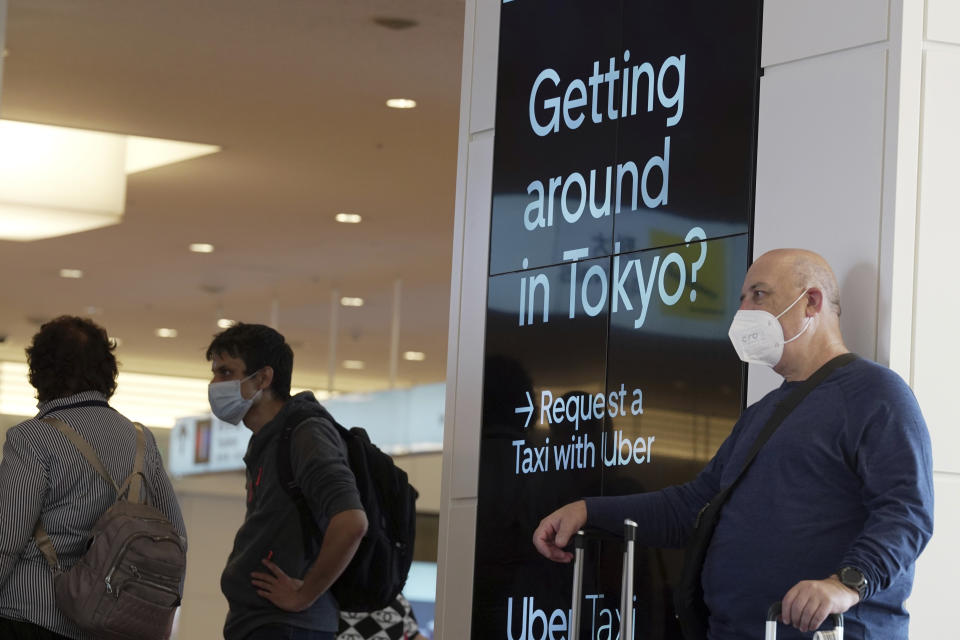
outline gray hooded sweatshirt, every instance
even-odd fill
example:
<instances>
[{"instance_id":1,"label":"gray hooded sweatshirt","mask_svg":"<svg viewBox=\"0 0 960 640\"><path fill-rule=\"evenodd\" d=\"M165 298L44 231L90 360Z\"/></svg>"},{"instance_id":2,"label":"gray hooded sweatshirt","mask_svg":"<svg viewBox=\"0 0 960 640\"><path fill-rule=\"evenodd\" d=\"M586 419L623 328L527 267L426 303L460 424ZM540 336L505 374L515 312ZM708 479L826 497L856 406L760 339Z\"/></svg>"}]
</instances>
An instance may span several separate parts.
<instances>
[{"instance_id":1,"label":"gray hooded sweatshirt","mask_svg":"<svg viewBox=\"0 0 960 640\"><path fill-rule=\"evenodd\" d=\"M333 425L320 417L321 406L311 392L305 391L291 398L276 416L251 438L244 460L246 465L247 507L244 521L236 535L233 548L221 578L221 589L230 604L224 630L225 640L241 640L258 627L270 624L282 624L311 630L336 632L338 625L338 606L331 592L324 593L309 609L296 613L283 611L256 593L250 575L253 571L270 572L260 561L267 556L290 576L302 579L315 560L322 538L305 541L297 508L280 483L277 470L277 448L283 427L289 423L296 424L291 441L291 464L294 476L305 496L322 535L333 515L351 509L362 509L353 474L348 465L345 444Z\"/></svg>"}]
</instances>

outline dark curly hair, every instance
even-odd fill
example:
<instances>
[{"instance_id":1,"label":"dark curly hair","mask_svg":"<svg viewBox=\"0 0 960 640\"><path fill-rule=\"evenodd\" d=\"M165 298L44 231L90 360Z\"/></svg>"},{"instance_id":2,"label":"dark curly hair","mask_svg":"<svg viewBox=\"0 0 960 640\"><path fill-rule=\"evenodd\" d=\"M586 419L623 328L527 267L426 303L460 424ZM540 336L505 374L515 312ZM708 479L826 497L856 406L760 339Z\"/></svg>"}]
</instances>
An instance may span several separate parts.
<instances>
[{"instance_id":1,"label":"dark curly hair","mask_svg":"<svg viewBox=\"0 0 960 640\"><path fill-rule=\"evenodd\" d=\"M45 323L34 337L30 346L26 348L30 383L37 391L38 401L44 402L86 391L99 391L108 398L115 392L118 372L117 362L113 352L115 346L103 328L88 319L65 315Z\"/></svg>"},{"instance_id":2,"label":"dark curly hair","mask_svg":"<svg viewBox=\"0 0 960 640\"><path fill-rule=\"evenodd\" d=\"M209 362L215 355L224 354L241 359L246 367L243 375L249 375L269 365L274 373L270 388L276 398L286 401L290 396L293 362L294 355L291 348L286 342L284 336L269 326L258 324L239 323L216 335L206 351L206 358Z\"/></svg>"}]
</instances>

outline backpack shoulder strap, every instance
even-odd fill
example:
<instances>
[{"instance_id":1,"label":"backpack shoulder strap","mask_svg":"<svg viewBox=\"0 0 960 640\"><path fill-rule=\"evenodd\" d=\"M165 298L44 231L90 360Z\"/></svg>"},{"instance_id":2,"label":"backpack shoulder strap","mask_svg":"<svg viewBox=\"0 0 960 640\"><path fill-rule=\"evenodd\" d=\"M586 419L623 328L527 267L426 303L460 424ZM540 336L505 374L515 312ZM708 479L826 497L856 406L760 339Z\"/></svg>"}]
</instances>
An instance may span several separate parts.
<instances>
[{"instance_id":1,"label":"backpack shoulder strap","mask_svg":"<svg viewBox=\"0 0 960 640\"><path fill-rule=\"evenodd\" d=\"M54 427L64 435L67 439L91 465L97 473L107 481L119 495L119 489L87 441L74 429L58 418L54 417L42 417L42 421ZM38 548L46 559L54 574L58 574L61 570L56 552L42 523L42 519L38 519L34 531L34 537Z\"/></svg>"},{"instance_id":2,"label":"backpack shoulder strap","mask_svg":"<svg viewBox=\"0 0 960 640\"><path fill-rule=\"evenodd\" d=\"M34 536L36 544L38 548L46 560L52 571L56 575L62 572L57 555L50 539L42 523L42 519L38 518L34 531Z\"/></svg>"},{"instance_id":3,"label":"backpack shoulder strap","mask_svg":"<svg viewBox=\"0 0 960 640\"><path fill-rule=\"evenodd\" d=\"M858 359L856 354L848 352L835 357L823 365L807 379L801 383L785 398L776 406L771 416L749 450L744 463L732 482L718 493L711 501L707 503L697 516L696 523L700 522L701 518L709 508L718 511L726 501L732 491L737 485L763 446L786 418L817 386L836 370L845 366Z\"/></svg>"},{"instance_id":4,"label":"backpack shoulder strap","mask_svg":"<svg viewBox=\"0 0 960 640\"><path fill-rule=\"evenodd\" d=\"M302 421L285 425L278 438L276 463L278 476L282 489L293 502L297 510L301 528L301 533L304 544L304 551L305 557L309 557L307 541L318 538L320 530L302 490L296 481L293 471L291 458L292 440L293 431L302 424ZM335 428L340 427L325 410L323 415L318 417L331 421Z\"/></svg>"},{"instance_id":5,"label":"backpack shoulder strap","mask_svg":"<svg viewBox=\"0 0 960 640\"><path fill-rule=\"evenodd\" d=\"M97 456L91 445L75 430L58 418L52 417L46 417L41 419L46 423L58 429L78 451L89 462L96 472L108 482L119 495L119 487L110 476L106 469Z\"/></svg>"},{"instance_id":6,"label":"backpack shoulder strap","mask_svg":"<svg viewBox=\"0 0 960 640\"><path fill-rule=\"evenodd\" d=\"M118 498L126 493L127 500L146 503L146 495L141 501L141 490L145 477L144 471L145 449L145 439L144 428L142 424L138 422L133 422L136 432L136 446L133 470L118 489Z\"/></svg>"}]
</instances>

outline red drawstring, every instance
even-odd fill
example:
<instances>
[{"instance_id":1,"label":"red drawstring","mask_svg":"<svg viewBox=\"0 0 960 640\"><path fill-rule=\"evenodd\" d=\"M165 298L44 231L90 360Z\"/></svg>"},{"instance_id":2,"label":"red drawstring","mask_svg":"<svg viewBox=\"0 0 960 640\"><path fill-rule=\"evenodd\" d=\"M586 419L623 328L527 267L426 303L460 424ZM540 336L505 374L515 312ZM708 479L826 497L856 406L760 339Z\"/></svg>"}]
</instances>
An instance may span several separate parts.
<instances>
[{"instance_id":1,"label":"red drawstring","mask_svg":"<svg viewBox=\"0 0 960 640\"><path fill-rule=\"evenodd\" d=\"M257 477L255 481L252 485L248 484L248 489L247 502L250 503L253 501L254 492L254 488L259 486L262 477L263 467L259 467Z\"/></svg>"}]
</instances>

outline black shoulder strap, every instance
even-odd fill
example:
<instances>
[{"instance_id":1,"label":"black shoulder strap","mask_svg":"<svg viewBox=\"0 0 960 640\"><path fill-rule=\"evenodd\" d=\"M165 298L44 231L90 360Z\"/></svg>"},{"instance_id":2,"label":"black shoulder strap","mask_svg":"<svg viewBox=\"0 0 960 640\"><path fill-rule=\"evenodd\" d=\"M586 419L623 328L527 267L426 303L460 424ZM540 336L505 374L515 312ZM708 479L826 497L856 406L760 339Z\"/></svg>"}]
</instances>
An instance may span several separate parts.
<instances>
[{"instance_id":1,"label":"black shoulder strap","mask_svg":"<svg viewBox=\"0 0 960 640\"><path fill-rule=\"evenodd\" d=\"M305 556L309 558L311 556L308 541L318 538L319 529L301 488L296 481L293 471L291 457L292 433L303 421L292 421L285 425L278 438L277 458L276 462L278 475L282 488L294 503L297 509L300 522ZM343 429L324 408L323 413L320 417L333 423L334 427Z\"/></svg>"},{"instance_id":2,"label":"black shoulder strap","mask_svg":"<svg viewBox=\"0 0 960 640\"><path fill-rule=\"evenodd\" d=\"M718 494L711 502L719 505L726 501L729 494L743 476L762 447L786 418L800 403L805 397L834 371L856 360L858 356L853 353L846 353L832 359L826 363L796 388L782 401L778 404L751 448L740 471L732 483Z\"/></svg>"},{"instance_id":3,"label":"black shoulder strap","mask_svg":"<svg viewBox=\"0 0 960 640\"><path fill-rule=\"evenodd\" d=\"M278 438L278 447L277 466L279 478L284 491L296 501L302 499L302 492L293 473L290 454L292 442L292 433L303 421L297 420L286 423ZM314 416L331 423L343 439L349 433L343 426L339 424L325 408L321 407L321 415Z\"/></svg>"}]
</instances>

